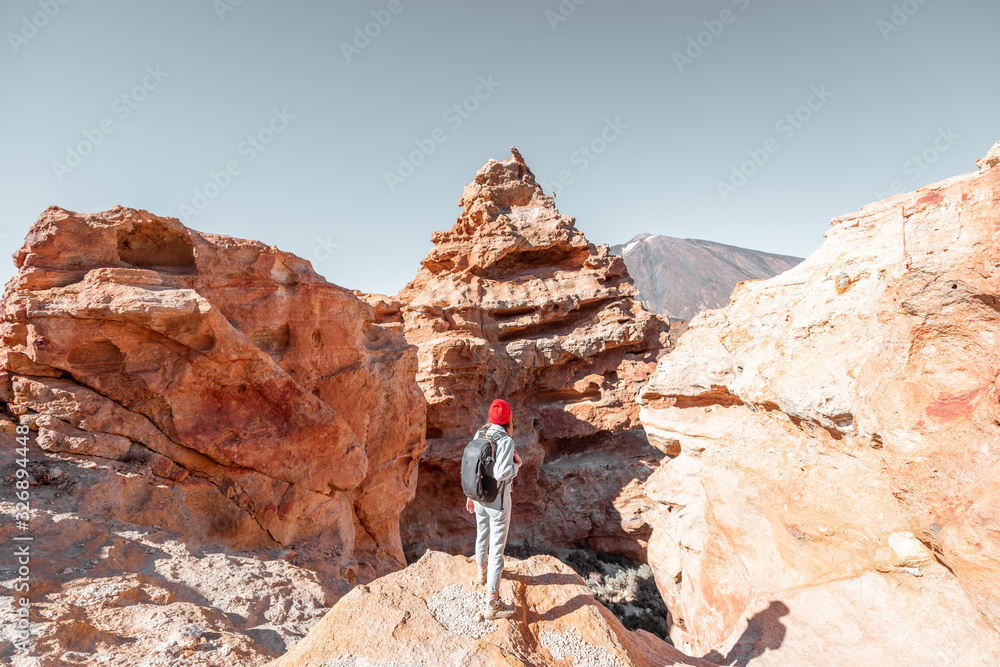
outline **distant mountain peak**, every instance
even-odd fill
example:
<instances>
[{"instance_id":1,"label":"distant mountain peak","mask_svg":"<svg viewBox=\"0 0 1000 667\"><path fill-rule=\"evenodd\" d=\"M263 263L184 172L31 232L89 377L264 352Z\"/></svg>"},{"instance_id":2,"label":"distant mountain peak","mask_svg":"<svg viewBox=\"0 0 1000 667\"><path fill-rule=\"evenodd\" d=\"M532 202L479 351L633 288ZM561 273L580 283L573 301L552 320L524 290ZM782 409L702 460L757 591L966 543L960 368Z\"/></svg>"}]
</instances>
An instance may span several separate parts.
<instances>
[{"instance_id":1,"label":"distant mountain peak","mask_svg":"<svg viewBox=\"0 0 1000 667\"><path fill-rule=\"evenodd\" d=\"M644 232L637 235L624 245L620 254L624 255L630 252L639 244L647 238L653 238L650 234ZM619 246L613 246L616 248Z\"/></svg>"},{"instance_id":2,"label":"distant mountain peak","mask_svg":"<svg viewBox=\"0 0 1000 667\"><path fill-rule=\"evenodd\" d=\"M671 319L689 320L702 310L727 306L733 288L741 281L770 278L800 263L802 258L759 251L702 239L681 238L640 233L624 244L612 246L610 251L623 257L642 301L647 308Z\"/></svg>"}]
</instances>

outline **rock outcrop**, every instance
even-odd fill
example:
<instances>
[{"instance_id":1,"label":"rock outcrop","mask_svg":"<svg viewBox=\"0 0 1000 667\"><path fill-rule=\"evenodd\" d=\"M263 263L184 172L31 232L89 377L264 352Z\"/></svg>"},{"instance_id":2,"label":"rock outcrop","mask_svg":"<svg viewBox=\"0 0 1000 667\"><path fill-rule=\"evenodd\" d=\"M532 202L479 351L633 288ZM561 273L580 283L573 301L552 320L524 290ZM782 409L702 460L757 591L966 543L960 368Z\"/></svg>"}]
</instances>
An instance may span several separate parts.
<instances>
[{"instance_id":1,"label":"rock outcrop","mask_svg":"<svg viewBox=\"0 0 1000 667\"><path fill-rule=\"evenodd\" d=\"M559 546L579 544L643 559L648 528L642 516L646 501L635 487L649 475L658 458L639 427L635 395L653 370L658 353L667 345L666 324L639 304L623 261L604 246L594 247L544 194L518 152L512 148L513 157L503 162L492 160L478 172L458 203L464 210L451 230L432 235L433 247L414 280L394 300L369 296L383 322L402 322L407 340L419 349L418 381L427 401L427 448L421 460L417 494L402 516L403 539L412 555L427 549L469 550L475 537L474 523L465 511L459 478L460 454L476 428L485 423L491 400L504 397L513 408L515 436L524 463L513 487L515 514L510 540Z\"/></svg>"},{"instance_id":2,"label":"rock outcrop","mask_svg":"<svg viewBox=\"0 0 1000 667\"><path fill-rule=\"evenodd\" d=\"M771 649L752 664L893 665L998 664L1000 652L1000 426L1000 169L982 160L982 170L884 200L833 220L823 245L803 263L769 280L740 283L728 308L701 312L641 393L642 420L651 441L670 456L644 486L656 506L648 559L672 616L674 643L695 655L731 649L740 635L760 635L761 618L772 631Z\"/></svg>"},{"instance_id":3,"label":"rock outcrop","mask_svg":"<svg viewBox=\"0 0 1000 667\"><path fill-rule=\"evenodd\" d=\"M770 278L800 263L802 258L757 251L699 239L684 239L644 233L636 236L627 243L610 247L611 252L622 256L645 307L666 318L688 321L704 309L713 309L728 305L732 290L738 283L749 280Z\"/></svg>"},{"instance_id":4,"label":"rock outcrop","mask_svg":"<svg viewBox=\"0 0 1000 667\"><path fill-rule=\"evenodd\" d=\"M590 595L581 577L553 557L537 556L520 562L509 558L500 589L501 595L518 608L510 620L485 621L482 615L484 588L473 583L476 565L468 558L428 550L414 565L364 586L358 586L335 605L309 635L284 656L270 664L274 667L351 667L428 666L454 664L475 666L512 665L554 666L571 664L616 667L679 665L711 665L705 661L688 658L667 643L642 630L629 631Z\"/></svg>"},{"instance_id":5,"label":"rock outcrop","mask_svg":"<svg viewBox=\"0 0 1000 667\"><path fill-rule=\"evenodd\" d=\"M7 284L0 327L0 396L9 415L31 430L31 444L88 472L68 484L49 517L31 521L59 521L61 516L121 522L173 532L182 543L240 550L293 549L292 561L319 574L326 587L344 587L405 566L398 528L399 513L413 494L424 432L424 399L416 383L416 351L404 341L400 325L375 323L373 309L344 289L322 280L305 260L257 242L194 232L173 219L119 207L100 214L82 215L52 207L43 213L14 257L19 273Z\"/></svg>"}]
</instances>

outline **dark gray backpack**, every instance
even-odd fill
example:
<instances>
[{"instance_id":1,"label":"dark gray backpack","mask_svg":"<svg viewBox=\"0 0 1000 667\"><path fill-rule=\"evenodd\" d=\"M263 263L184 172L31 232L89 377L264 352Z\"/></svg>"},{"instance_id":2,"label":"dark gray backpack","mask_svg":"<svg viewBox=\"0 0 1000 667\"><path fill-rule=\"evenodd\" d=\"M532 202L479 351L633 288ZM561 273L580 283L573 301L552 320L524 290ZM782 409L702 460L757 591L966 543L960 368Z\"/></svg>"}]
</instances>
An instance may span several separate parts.
<instances>
[{"instance_id":1,"label":"dark gray backpack","mask_svg":"<svg viewBox=\"0 0 1000 667\"><path fill-rule=\"evenodd\" d=\"M498 492L498 484L493 475L496 455L496 447L491 436L486 433L488 425L476 432L474 439L467 444L463 453L461 470L462 488L467 497L481 503L491 503L496 499Z\"/></svg>"}]
</instances>

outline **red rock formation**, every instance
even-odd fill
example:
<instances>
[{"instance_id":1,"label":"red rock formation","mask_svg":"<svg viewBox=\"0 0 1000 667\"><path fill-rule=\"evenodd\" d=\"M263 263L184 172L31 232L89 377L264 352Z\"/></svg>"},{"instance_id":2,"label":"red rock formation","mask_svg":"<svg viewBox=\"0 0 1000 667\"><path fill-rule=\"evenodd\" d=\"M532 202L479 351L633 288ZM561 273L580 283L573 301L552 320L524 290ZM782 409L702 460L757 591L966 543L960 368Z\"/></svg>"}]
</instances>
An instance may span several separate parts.
<instances>
[{"instance_id":1,"label":"red rock formation","mask_svg":"<svg viewBox=\"0 0 1000 667\"><path fill-rule=\"evenodd\" d=\"M655 365L656 355L666 343L665 324L634 299L635 292L621 258L589 243L570 218L558 213L551 197L545 195L515 149L508 161L490 161L466 188L459 203L464 210L451 230L432 235L433 247L414 280L400 292L396 302L370 297L384 321L403 321L407 339L419 349L418 381L428 401L427 448L421 462L417 496L402 515L404 541L415 555L426 549L470 550L476 529L465 509L457 470L462 450L477 427L486 422L489 402L502 397L512 403L515 435L524 464L514 485L515 511L510 539L553 545L585 543L596 549L621 552L642 559L647 528L641 514L646 500L628 485L647 476L657 460L640 429L634 396Z\"/></svg>"},{"instance_id":2,"label":"red rock formation","mask_svg":"<svg viewBox=\"0 0 1000 667\"><path fill-rule=\"evenodd\" d=\"M125 462L124 467L68 494L65 508L93 518L102 515L177 531L185 538L246 549L294 545L303 562L332 576L369 578L404 566L397 516L413 494L417 460L423 448L423 398L414 380L416 354L403 340L400 325L375 325L372 309L345 290L322 280L305 260L257 242L194 232L173 219L121 207L99 214L81 215L53 207L43 213L14 257L19 273L8 283L3 303L0 392L10 414L37 431L37 442L44 450Z\"/></svg>"},{"instance_id":3,"label":"red rock formation","mask_svg":"<svg viewBox=\"0 0 1000 667\"><path fill-rule=\"evenodd\" d=\"M1000 168L984 159L982 170L887 199L833 220L822 247L799 266L769 280L740 283L728 308L700 313L642 392L643 421L651 440L672 456L645 485L659 509L652 514L649 560L673 618L674 643L700 655L713 648L725 651L752 629L759 611L781 603L784 643L752 664L819 664L805 656L823 654L823 664L998 664L1000 655L1000 485Z\"/></svg>"}]
</instances>

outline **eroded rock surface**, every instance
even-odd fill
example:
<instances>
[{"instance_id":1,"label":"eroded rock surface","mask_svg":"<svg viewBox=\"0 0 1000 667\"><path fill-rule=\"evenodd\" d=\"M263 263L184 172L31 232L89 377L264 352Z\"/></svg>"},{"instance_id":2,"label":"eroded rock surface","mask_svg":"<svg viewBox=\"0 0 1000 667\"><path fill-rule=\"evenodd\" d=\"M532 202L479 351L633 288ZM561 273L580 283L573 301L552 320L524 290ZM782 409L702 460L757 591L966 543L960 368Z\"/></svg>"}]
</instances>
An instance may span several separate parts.
<instances>
[{"instance_id":1,"label":"eroded rock surface","mask_svg":"<svg viewBox=\"0 0 1000 667\"><path fill-rule=\"evenodd\" d=\"M1000 168L983 169L879 202L833 220L822 247L800 265L774 278L739 284L728 308L700 313L641 393L642 419L651 441L670 456L644 486L656 506L648 558L672 615L674 643L694 654L758 651L754 665L821 664L898 665L996 664L1000 659L1000 485Z\"/></svg>"},{"instance_id":2,"label":"eroded rock surface","mask_svg":"<svg viewBox=\"0 0 1000 667\"><path fill-rule=\"evenodd\" d=\"M171 532L181 543L244 551L292 549L295 563L316 573L330 592L405 566L398 528L399 513L413 494L424 433L424 398L415 381L417 351L405 342L400 325L375 323L373 309L344 289L326 282L302 259L257 242L194 232L173 219L119 207L99 214L83 215L53 207L43 213L14 257L19 273L7 284L0 327L0 397L13 419L32 430L30 438L48 456L99 463L83 480L67 485L55 508L62 515L90 522L114 521ZM11 504L4 528L15 518ZM4 421L9 438L15 425Z\"/></svg>"},{"instance_id":3,"label":"eroded rock surface","mask_svg":"<svg viewBox=\"0 0 1000 667\"><path fill-rule=\"evenodd\" d=\"M491 400L504 397L513 406L515 437L524 464L513 486L516 514L510 539L557 546L579 544L643 559L648 528L642 515L647 502L635 488L655 468L658 458L641 431L634 397L655 366L657 354L668 345L665 322L641 307L621 258L589 243L571 218L558 213L551 197L544 195L517 150L504 162L491 160L465 189L460 205L464 210L451 230L432 235L433 246L415 279L394 299L369 296L383 322L403 322L407 340L419 349L418 381L427 399L427 448L421 460L417 496L402 515L403 540L414 555L426 549L469 550L475 537L474 525L465 510L459 477L460 454L476 429L485 422Z\"/></svg>"},{"instance_id":4,"label":"eroded rock surface","mask_svg":"<svg viewBox=\"0 0 1000 667\"><path fill-rule=\"evenodd\" d=\"M614 667L681 665L707 666L711 663L686 657L672 646L643 630L629 631L589 593L583 580L566 565L549 556L536 556L520 562L509 558L499 592L518 609L510 620L485 621L483 617L484 588L473 583L476 567L470 558L429 551L410 567L354 589L334 606L309 635L285 655L271 664L275 667L435 666L445 664L485 666L500 665L588 665Z\"/></svg>"}]
</instances>

